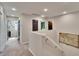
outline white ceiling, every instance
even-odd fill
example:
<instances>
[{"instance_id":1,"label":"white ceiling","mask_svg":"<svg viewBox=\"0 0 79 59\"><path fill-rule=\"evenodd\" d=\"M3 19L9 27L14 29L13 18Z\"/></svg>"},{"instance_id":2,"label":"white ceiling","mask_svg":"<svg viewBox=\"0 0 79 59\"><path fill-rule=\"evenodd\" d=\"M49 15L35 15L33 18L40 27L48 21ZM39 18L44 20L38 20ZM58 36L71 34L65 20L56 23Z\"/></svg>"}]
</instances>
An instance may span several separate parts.
<instances>
[{"instance_id":1,"label":"white ceiling","mask_svg":"<svg viewBox=\"0 0 79 59\"><path fill-rule=\"evenodd\" d=\"M79 9L79 2L72 2L74 3L70 2L5 2L2 4L6 7L4 8L8 11L5 13L10 14L24 14L28 15L33 13L36 14L40 14L41 15L42 14L48 16L52 16L61 15L63 11L66 11L67 13L75 11L78 11ZM12 8L16 8L17 10L18 11L14 12L10 9ZM46 12L44 12L43 9L46 8L49 10Z\"/></svg>"}]
</instances>

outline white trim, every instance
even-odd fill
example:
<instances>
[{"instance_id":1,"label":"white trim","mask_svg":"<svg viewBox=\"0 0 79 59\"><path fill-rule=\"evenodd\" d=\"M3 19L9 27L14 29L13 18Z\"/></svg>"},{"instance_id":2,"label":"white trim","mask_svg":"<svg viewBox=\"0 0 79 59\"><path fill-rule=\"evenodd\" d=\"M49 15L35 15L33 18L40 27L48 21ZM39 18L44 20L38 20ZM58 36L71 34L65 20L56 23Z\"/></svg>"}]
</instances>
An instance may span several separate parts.
<instances>
[{"instance_id":1,"label":"white trim","mask_svg":"<svg viewBox=\"0 0 79 59\"><path fill-rule=\"evenodd\" d=\"M32 50L30 47L29 50L32 54L33 56L37 56L36 55Z\"/></svg>"},{"instance_id":2,"label":"white trim","mask_svg":"<svg viewBox=\"0 0 79 59\"><path fill-rule=\"evenodd\" d=\"M22 30L23 32L22 27L23 23L21 22L23 22L21 17L19 15L20 19L20 43L24 43L22 41L22 36L23 38L22 34Z\"/></svg>"}]
</instances>

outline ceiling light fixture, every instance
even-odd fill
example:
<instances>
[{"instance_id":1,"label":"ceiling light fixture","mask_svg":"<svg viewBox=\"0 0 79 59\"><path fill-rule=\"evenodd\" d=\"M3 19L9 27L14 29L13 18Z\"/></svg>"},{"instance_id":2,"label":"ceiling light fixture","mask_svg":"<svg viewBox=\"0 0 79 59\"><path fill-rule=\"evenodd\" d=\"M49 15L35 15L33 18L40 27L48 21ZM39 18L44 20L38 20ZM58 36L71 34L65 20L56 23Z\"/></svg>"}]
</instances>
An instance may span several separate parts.
<instances>
[{"instance_id":1,"label":"ceiling light fixture","mask_svg":"<svg viewBox=\"0 0 79 59\"><path fill-rule=\"evenodd\" d=\"M16 9L14 8L12 8L12 11L16 11Z\"/></svg>"},{"instance_id":2,"label":"ceiling light fixture","mask_svg":"<svg viewBox=\"0 0 79 59\"><path fill-rule=\"evenodd\" d=\"M49 10L46 8L43 10L46 12Z\"/></svg>"},{"instance_id":3,"label":"ceiling light fixture","mask_svg":"<svg viewBox=\"0 0 79 59\"><path fill-rule=\"evenodd\" d=\"M63 14L66 14L68 12L64 11Z\"/></svg>"}]
</instances>

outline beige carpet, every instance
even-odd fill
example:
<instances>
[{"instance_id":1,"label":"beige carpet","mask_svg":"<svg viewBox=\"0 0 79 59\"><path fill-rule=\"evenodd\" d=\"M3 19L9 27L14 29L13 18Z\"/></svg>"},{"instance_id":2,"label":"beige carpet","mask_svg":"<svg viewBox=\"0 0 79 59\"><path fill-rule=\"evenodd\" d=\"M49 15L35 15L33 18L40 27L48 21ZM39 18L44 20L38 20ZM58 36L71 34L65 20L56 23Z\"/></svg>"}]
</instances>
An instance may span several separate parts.
<instances>
[{"instance_id":1,"label":"beige carpet","mask_svg":"<svg viewBox=\"0 0 79 59\"><path fill-rule=\"evenodd\" d=\"M17 39L14 39L10 38L6 44L6 46L3 53L3 56L32 56L32 54L28 49L28 45L23 45L19 43L18 43Z\"/></svg>"}]
</instances>

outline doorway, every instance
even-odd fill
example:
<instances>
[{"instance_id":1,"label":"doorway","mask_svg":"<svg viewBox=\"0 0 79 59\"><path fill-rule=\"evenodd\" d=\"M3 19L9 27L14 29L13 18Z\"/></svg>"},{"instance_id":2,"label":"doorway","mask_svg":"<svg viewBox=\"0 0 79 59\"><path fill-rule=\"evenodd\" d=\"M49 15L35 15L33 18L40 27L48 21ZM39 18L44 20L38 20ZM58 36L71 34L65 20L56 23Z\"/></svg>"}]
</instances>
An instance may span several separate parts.
<instances>
[{"instance_id":1,"label":"doorway","mask_svg":"<svg viewBox=\"0 0 79 59\"><path fill-rule=\"evenodd\" d=\"M7 40L11 40L15 39L19 41L20 43L20 21L18 17L7 17Z\"/></svg>"}]
</instances>

